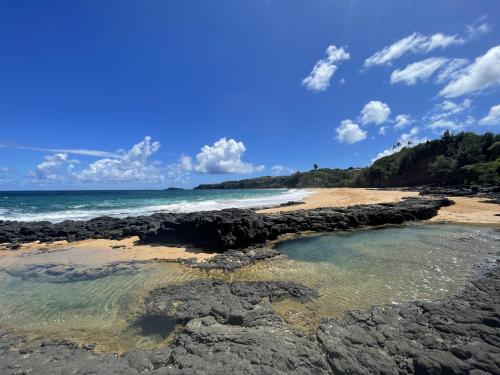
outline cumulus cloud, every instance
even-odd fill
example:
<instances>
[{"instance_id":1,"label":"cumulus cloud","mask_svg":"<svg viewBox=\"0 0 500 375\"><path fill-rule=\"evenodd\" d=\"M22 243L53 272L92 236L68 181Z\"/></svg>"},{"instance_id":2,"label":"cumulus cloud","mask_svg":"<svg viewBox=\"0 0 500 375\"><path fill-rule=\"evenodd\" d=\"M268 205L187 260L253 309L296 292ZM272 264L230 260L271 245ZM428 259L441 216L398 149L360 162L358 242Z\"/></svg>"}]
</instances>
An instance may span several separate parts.
<instances>
[{"instance_id":1,"label":"cumulus cloud","mask_svg":"<svg viewBox=\"0 0 500 375\"><path fill-rule=\"evenodd\" d=\"M379 129L378 133L381 135L385 135L386 133L386 131L388 127L386 126L381 126Z\"/></svg>"},{"instance_id":2,"label":"cumulus cloud","mask_svg":"<svg viewBox=\"0 0 500 375\"><path fill-rule=\"evenodd\" d=\"M296 170L292 168L286 167L282 165L275 165L271 167L271 169L274 175L288 175L296 172L298 170Z\"/></svg>"},{"instance_id":3,"label":"cumulus cloud","mask_svg":"<svg viewBox=\"0 0 500 375\"><path fill-rule=\"evenodd\" d=\"M361 112L361 123L364 125L372 123L379 125L386 122L391 112L390 107L386 103L379 101L374 101L372 100L365 105Z\"/></svg>"},{"instance_id":4,"label":"cumulus cloud","mask_svg":"<svg viewBox=\"0 0 500 375\"><path fill-rule=\"evenodd\" d=\"M80 172L75 172L71 175L80 181L103 182L152 182L161 182L165 179L162 171L157 167L157 163L148 161L150 157L160 149L160 142L154 141L147 135L144 140L134 145L130 150L122 152L119 158L106 158L100 159L92 163Z\"/></svg>"},{"instance_id":5,"label":"cumulus cloud","mask_svg":"<svg viewBox=\"0 0 500 375\"><path fill-rule=\"evenodd\" d=\"M329 87L331 78L334 75L338 68L338 64L345 60L348 60L350 57L349 53L342 47L338 48L334 45L331 45L327 48L326 53L327 57L318 61L313 68L308 77L304 78L302 82L309 90L317 92L324 91Z\"/></svg>"},{"instance_id":6,"label":"cumulus cloud","mask_svg":"<svg viewBox=\"0 0 500 375\"><path fill-rule=\"evenodd\" d=\"M440 92L441 96L449 98L458 97L467 94L478 92L500 85L500 44L490 49L483 55L475 59L475 61L460 71Z\"/></svg>"},{"instance_id":7,"label":"cumulus cloud","mask_svg":"<svg viewBox=\"0 0 500 375\"><path fill-rule=\"evenodd\" d=\"M500 125L500 105L492 106L489 112L488 115L481 119L479 122L482 125Z\"/></svg>"},{"instance_id":8,"label":"cumulus cloud","mask_svg":"<svg viewBox=\"0 0 500 375\"><path fill-rule=\"evenodd\" d=\"M364 67L367 68L378 65L389 65L394 60L408 53L414 53L425 54L435 49L440 48L442 49L452 45L462 45L466 40L456 35L446 35L441 33L437 33L430 36L426 36L419 33L414 33L388 46L377 52L365 60Z\"/></svg>"},{"instance_id":9,"label":"cumulus cloud","mask_svg":"<svg viewBox=\"0 0 500 375\"><path fill-rule=\"evenodd\" d=\"M412 120L411 120L409 115L405 114L400 114L395 117L395 123L394 128L397 129L402 129L406 127L407 125L411 124Z\"/></svg>"},{"instance_id":10,"label":"cumulus cloud","mask_svg":"<svg viewBox=\"0 0 500 375\"><path fill-rule=\"evenodd\" d=\"M175 182L186 183L189 179L189 174L193 169L193 162L191 157L186 155L181 155L181 156L176 163L173 163L168 166L168 170L167 175L169 179Z\"/></svg>"},{"instance_id":11,"label":"cumulus cloud","mask_svg":"<svg viewBox=\"0 0 500 375\"><path fill-rule=\"evenodd\" d=\"M262 165L256 165L244 162L241 159L245 152L246 148L243 142L238 142L233 139L222 138L211 146L207 145L203 146L200 152L196 156L196 160L192 166L192 170L196 172L203 173L223 174L232 173L251 173L257 171L262 171L265 167Z\"/></svg>"},{"instance_id":12,"label":"cumulus cloud","mask_svg":"<svg viewBox=\"0 0 500 375\"><path fill-rule=\"evenodd\" d=\"M420 129L417 127L413 127L409 132L401 134L396 144L391 148L378 153L376 157L372 159L372 163L377 160L383 157L388 156L400 151L405 147L413 147L418 144L426 142L428 138L417 138Z\"/></svg>"},{"instance_id":13,"label":"cumulus cloud","mask_svg":"<svg viewBox=\"0 0 500 375\"><path fill-rule=\"evenodd\" d=\"M55 153L57 154L49 155L45 156L43 161L39 164L37 166L35 170L29 172L29 176L34 178L39 181L58 181L63 179L63 175L61 174L61 170L63 166L67 166L71 170L75 164L79 162L78 160L73 160L68 158L68 154L64 153Z\"/></svg>"},{"instance_id":14,"label":"cumulus cloud","mask_svg":"<svg viewBox=\"0 0 500 375\"><path fill-rule=\"evenodd\" d=\"M392 84L400 82L404 83L407 85L412 85L416 84L418 80L424 81L428 79L436 71L444 65L449 59L443 58L429 58L424 60L420 61L407 65L404 69L400 70L394 70L391 75L391 82Z\"/></svg>"},{"instance_id":15,"label":"cumulus cloud","mask_svg":"<svg viewBox=\"0 0 500 375\"><path fill-rule=\"evenodd\" d=\"M367 136L367 132L361 129L359 125L355 123L349 119L347 119L342 121L340 126L336 130L336 138L339 142L344 143L352 144L364 140Z\"/></svg>"}]
</instances>

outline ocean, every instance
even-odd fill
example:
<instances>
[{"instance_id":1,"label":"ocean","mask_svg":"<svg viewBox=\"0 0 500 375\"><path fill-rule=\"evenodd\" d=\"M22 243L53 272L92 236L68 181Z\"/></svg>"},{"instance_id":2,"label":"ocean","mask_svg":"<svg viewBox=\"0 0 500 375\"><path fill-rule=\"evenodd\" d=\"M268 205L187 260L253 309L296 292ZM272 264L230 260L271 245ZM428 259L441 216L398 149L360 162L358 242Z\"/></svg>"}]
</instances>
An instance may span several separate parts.
<instances>
[{"instance_id":1,"label":"ocean","mask_svg":"<svg viewBox=\"0 0 500 375\"><path fill-rule=\"evenodd\" d=\"M301 200L310 193L306 191L293 189L238 190L136 190L90 191L8 191L0 192L0 220L33 221L45 221L58 222L66 220L86 220L100 216L124 217L131 216L147 215L159 212L186 212L216 210L233 207L238 208L260 207L276 205L290 201L296 201Z\"/></svg>"}]
</instances>

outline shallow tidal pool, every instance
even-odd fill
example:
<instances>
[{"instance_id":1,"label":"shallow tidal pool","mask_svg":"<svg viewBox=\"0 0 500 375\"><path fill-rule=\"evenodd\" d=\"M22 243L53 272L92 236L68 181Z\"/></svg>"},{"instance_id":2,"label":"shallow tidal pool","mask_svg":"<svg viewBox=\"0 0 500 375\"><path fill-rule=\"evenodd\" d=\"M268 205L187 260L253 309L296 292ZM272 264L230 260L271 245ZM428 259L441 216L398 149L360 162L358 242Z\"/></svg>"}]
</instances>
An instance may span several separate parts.
<instances>
[{"instance_id":1,"label":"shallow tidal pool","mask_svg":"<svg viewBox=\"0 0 500 375\"><path fill-rule=\"evenodd\" d=\"M277 311L288 321L304 331L312 331L322 317L341 317L346 310L368 308L374 304L397 303L417 299L435 300L456 292L473 270L473 264L497 257L500 233L496 228L438 224L411 224L406 226L386 227L304 237L278 243L277 248L284 256L267 260L231 273L216 271L202 272L172 263L137 262L133 263L115 263L98 255L95 250L71 249L50 252L39 251L0 258L0 328L12 329L35 342L47 338L63 338L82 343L95 341L98 350L121 352L135 348L148 349L165 343L171 336L176 323L169 320L144 315L144 299L153 288L205 277L218 277L227 281L248 280L287 280L301 283L319 290L321 296L317 300L304 304L288 300L274 304Z\"/></svg>"}]
</instances>

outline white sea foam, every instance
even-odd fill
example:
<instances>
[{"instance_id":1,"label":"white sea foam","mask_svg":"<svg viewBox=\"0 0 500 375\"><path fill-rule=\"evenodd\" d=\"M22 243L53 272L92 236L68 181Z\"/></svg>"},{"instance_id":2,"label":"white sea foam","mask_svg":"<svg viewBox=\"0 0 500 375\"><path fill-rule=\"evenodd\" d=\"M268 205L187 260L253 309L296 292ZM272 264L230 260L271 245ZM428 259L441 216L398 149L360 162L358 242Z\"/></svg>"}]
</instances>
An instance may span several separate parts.
<instances>
[{"instance_id":1,"label":"white sea foam","mask_svg":"<svg viewBox=\"0 0 500 375\"><path fill-rule=\"evenodd\" d=\"M31 221L41 221L60 222L66 220L87 220L101 216L121 217L147 215L160 212L188 212L218 210L229 208L242 208L265 207L274 206L291 201L301 201L306 197L311 194L312 191L293 189L277 191L274 195L259 196L248 198L214 199L195 201L182 201L170 204L152 205L147 205L140 207L130 207L107 209L98 209L88 210L76 209L56 211L44 213L30 213L21 210L17 210L5 212L0 211L0 220Z\"/></svg>"}]
</instances>

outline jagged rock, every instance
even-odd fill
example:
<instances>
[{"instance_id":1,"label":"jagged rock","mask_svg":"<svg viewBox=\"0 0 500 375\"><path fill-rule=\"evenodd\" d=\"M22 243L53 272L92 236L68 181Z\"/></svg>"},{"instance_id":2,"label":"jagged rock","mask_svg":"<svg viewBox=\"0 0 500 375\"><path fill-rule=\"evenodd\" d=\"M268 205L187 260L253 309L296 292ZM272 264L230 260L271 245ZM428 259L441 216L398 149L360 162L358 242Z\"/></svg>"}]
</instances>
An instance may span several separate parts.
<instances>
[{"instance_id":1,"label":"jagged rock","mask_svg":"<svg viewBox=\"0 0 500 375\"><path fill-rule=\"evenodd\" d=\"M485 279L477 281L456 296L439 302L419 302L396 305L375 306L368 312L351 311L343 321L332 319L325 319L317 331L317 339L325 353L334 373L364 374L369 373L410 374L450 374L487 373L500 374L500 267L497 266Z\"/></svg>"},{"instance_id":2,"label":"jagged rock","mask_svg":"<svg viewBox=\"0 0 500 375\"><path fill-rule=\"evenodd\" d=\"M317 296L313 290L294 283L280 282L243 282L228 284L221 281L205 280L192 281L177 287L161 288L152 292L146 303L148 311L184 320L185 324L169 347L148 351L135 351L119 355L95 352L85 345L79 346L66 340L48 341L37 347L26 346L20 337L0 331L0 373L5 375L34 374L151 374L155 375L226 374L459 374L500 374L500 268L497 264L486 276L471 283L455 296L436 302L416 302L399 305L374 306L368 311L350 311L343 320L325 319L317 330L315 337L306 337L276 315L270 305L270 301L291 297L306 301Z\"/></svg>"},{"instance_id":3,"label":"jagged rock","mask_svg":"<svg viewBox=\"0 0 500 375\"><path fill-rule=\"evenodd\" d=\"M184 213L166 213L120 219L108 217L101 217L87 221L66 221L54 224L49 222L22 222L0 221L0 243L21 243L33 241L50 242L58 240L74 241L92 238L120 239L135 235L139 236L142 242L153 243L168 243L191 244L220 252L230 249L242 249L276 239L279 235L304 231L326 231L343 230L368 225L397 224L405 221L428 219L436 215L439 208L454 203L446 198L436 199L419 199L411 198L397 203L352 206L347 208L321 208L309 210L300 210L273 215L259 214L252 210L228 209L219 211Z\"/></svg>"}]
</instances>

